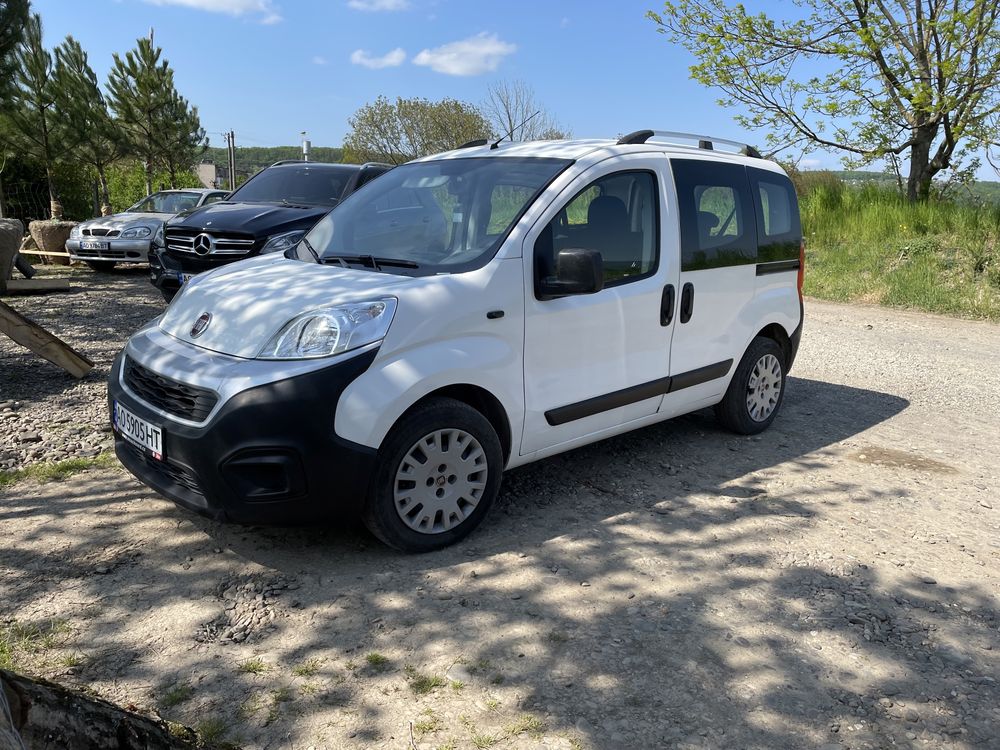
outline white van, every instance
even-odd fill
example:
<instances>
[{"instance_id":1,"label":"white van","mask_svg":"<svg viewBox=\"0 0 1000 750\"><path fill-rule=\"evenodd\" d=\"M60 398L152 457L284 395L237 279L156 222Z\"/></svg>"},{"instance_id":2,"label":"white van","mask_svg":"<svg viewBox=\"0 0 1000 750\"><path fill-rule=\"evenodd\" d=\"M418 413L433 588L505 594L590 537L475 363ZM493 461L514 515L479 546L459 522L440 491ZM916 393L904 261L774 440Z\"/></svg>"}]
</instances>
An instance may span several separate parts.
<instances>
[{"instance_id":1,"label":"white van","mask_svg":"<svg viewBox=\"0 0 1000 750\"><path fill-rule=\"evenodd\" d=\"M344 200L287 253L253 258L194 278L163 314L132 336L111 369L109 403L119 460L144 483L186 507L221 520L249 523L291 523L340 519L358 512L376 537L403 551L428 551L453 543L478 526L496 497L504 470L711 405L723 423L741 434L759 433L776 418L802 325L802 239L795 189L780 167L743 145L686 134L640 131L618 139L472 145L400 166Z\"/></svg>"}]
</instances>

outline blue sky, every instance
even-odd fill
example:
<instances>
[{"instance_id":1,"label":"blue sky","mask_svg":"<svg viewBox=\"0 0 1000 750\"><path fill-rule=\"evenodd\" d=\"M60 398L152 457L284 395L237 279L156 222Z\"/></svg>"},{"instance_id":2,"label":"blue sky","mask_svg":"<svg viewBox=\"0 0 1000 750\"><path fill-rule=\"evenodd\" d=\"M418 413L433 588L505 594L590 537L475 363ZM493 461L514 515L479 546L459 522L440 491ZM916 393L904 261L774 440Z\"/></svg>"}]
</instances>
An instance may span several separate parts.
<instances>
[{"instance_id":1,"label":"blue sky","mask_svg":"<svg viewBox=\"0 0 1000 750\"><path fill-rule=\"evenodd\" d=\"M737 138L746 136L716 104L714 95L688 79L689 58L683 50L672 48L644 13L663 5L653 1L523 0L325 0L87 0L85 11L80 0L33 0L34 10L42 15L47 45L54 46L70 32L82 43L103 83L115 52L125 52L153 26L156 40L174 69L178 89L197 107L214 146L223 144L220 132L233 128L239 145L278 145L298 143L300 130L307 130L314 145L339 145L348 129L348 116L376 96L452 97L479 103L492 81L518 79L533 86L537 99L576 137L607 137L645 127L703 132Z\"/></svg>"},{"instance_id":2,"label":"blue sky","mask_svg":"<svg viewBox=\"0 0 1000 750\"><path fill-rule=\"evenodd\" d=\"M608 137L643 128L694 131L758 144L763 136L743 131L716 101L718 94L691 81L687 70L693 61L685 50L671 45L644 13L663 8L660 0L258 0L33 0L34 10L42 15L47 44L52 47L71 32L89 53L91 63L103 83L115 52L124 53L153 26L156 40L174 69L177 87L198 109L213 146L223 145L222 131L234 129L238 146L297 144L304 129L314 145L338 146L349 129L349 115L379 95L436 98L451 97L479 104L491 82L518 79L531 85L539 102L576 137ZM840 168L838 157L818 151L802 162L802 167ZM984 179L997 179L988 167L978 175Z\"/></svg>"}]
</instances>

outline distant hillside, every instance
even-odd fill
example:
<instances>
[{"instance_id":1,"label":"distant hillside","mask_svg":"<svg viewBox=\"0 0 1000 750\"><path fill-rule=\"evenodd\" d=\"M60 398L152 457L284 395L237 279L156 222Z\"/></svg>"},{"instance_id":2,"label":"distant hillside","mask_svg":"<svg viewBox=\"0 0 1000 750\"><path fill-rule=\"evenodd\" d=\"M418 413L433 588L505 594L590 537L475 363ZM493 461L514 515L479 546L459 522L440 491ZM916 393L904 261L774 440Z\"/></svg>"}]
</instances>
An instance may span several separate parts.
<instances>
[{"instance_id":1,"label":"distant hillside","mask_svg":"<svg viewBox=\"0 0 1000 750\"><path fill-rule=\"evenodd\" d=\"M281 160L292 159L301 159L302 154L300 146L276 146L274 147L237 147L235 152L236 164L236 170L238 174L250 175L269 165ZM340 148L313 146L310 151L310 160L320 162L341 162L344 151ZM202 158L221 166L226 166L228 162L227 148L209 148Z\"/></svg>"},{"instance_id":2,"label":"distant hillside","mask_svg":"<svg viewBox=\"0 0 1000 750\"><path fill-rule=\"evenodd\" d=\"M951 193L954 198L958 200L964 199L996 204L1000 205L1000 182L992 181L978 181L971 184L967 188L956 188ZM883 172L838 170L830 170L831 173L846 183L858 185L866 183L895 188L896 180L893 175Z\"/></svg>"}]
</instances>

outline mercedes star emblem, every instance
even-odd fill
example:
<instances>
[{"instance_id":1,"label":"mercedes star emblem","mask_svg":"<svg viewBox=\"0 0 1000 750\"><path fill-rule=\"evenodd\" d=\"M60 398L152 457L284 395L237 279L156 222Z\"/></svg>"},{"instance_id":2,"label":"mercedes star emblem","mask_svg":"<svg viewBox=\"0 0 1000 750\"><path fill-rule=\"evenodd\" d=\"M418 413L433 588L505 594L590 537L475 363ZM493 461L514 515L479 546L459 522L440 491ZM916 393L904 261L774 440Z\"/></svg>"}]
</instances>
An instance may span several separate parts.
<instances>
[{"instance_id":1,"label":"mercedes star emblem","mask_svg":"<svg viewBox=\"0 0 1000 750\"><path fill-rule=\"evenodd\" d=\"M205 233L195 236L193 243L193 249L196 254L204 256L211 252L214 243L211 236Z\"/></svg>"},{"instance_id":2,"label":"mercedes star emblem","mask_svg":"<svg viewBox=\"0 0 1000 750\"><path fill-rule=\"evenodd\" d=\"M210 312L204 312L195 322L190 331L190 335L193 339L199 337L207 329L212 317Z\"/></svg>"}]
</instances>

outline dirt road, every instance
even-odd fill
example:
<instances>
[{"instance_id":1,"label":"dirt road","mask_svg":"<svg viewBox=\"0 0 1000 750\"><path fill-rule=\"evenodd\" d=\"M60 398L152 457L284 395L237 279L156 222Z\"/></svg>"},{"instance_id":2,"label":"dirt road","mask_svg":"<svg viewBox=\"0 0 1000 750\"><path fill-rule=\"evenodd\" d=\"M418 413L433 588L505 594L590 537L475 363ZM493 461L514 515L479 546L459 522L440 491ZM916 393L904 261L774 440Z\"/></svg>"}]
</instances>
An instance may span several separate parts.
<instances>
[{"instance_id":1,"label":"dirt road","mask_svg":"<svg viewBox=\"0 0 1000 750\"><path fill-rule=\"evenodd\" d=\"M781 415L769 433L748 440L727 434L702 412L508 473L499 505L478 534L452 550L413 558L390 552L357 528L286 530L218 526L178 509L116 470L91 471L51 484L18 483L0 494L4 546L0 550L0 616L55 630L51 639L16 654L22 667L257 748L592 748L726 747L733 748L1000 747L1000 407L1000 326L809 301L803 343ZM13 366L27 383L35 366L0 348L0 367ZM136 275L136 302L153 308ZM106 368L114 345L95 352ZM49 383L42 400L63 397Z\"/></svg>"}]
</instances>

